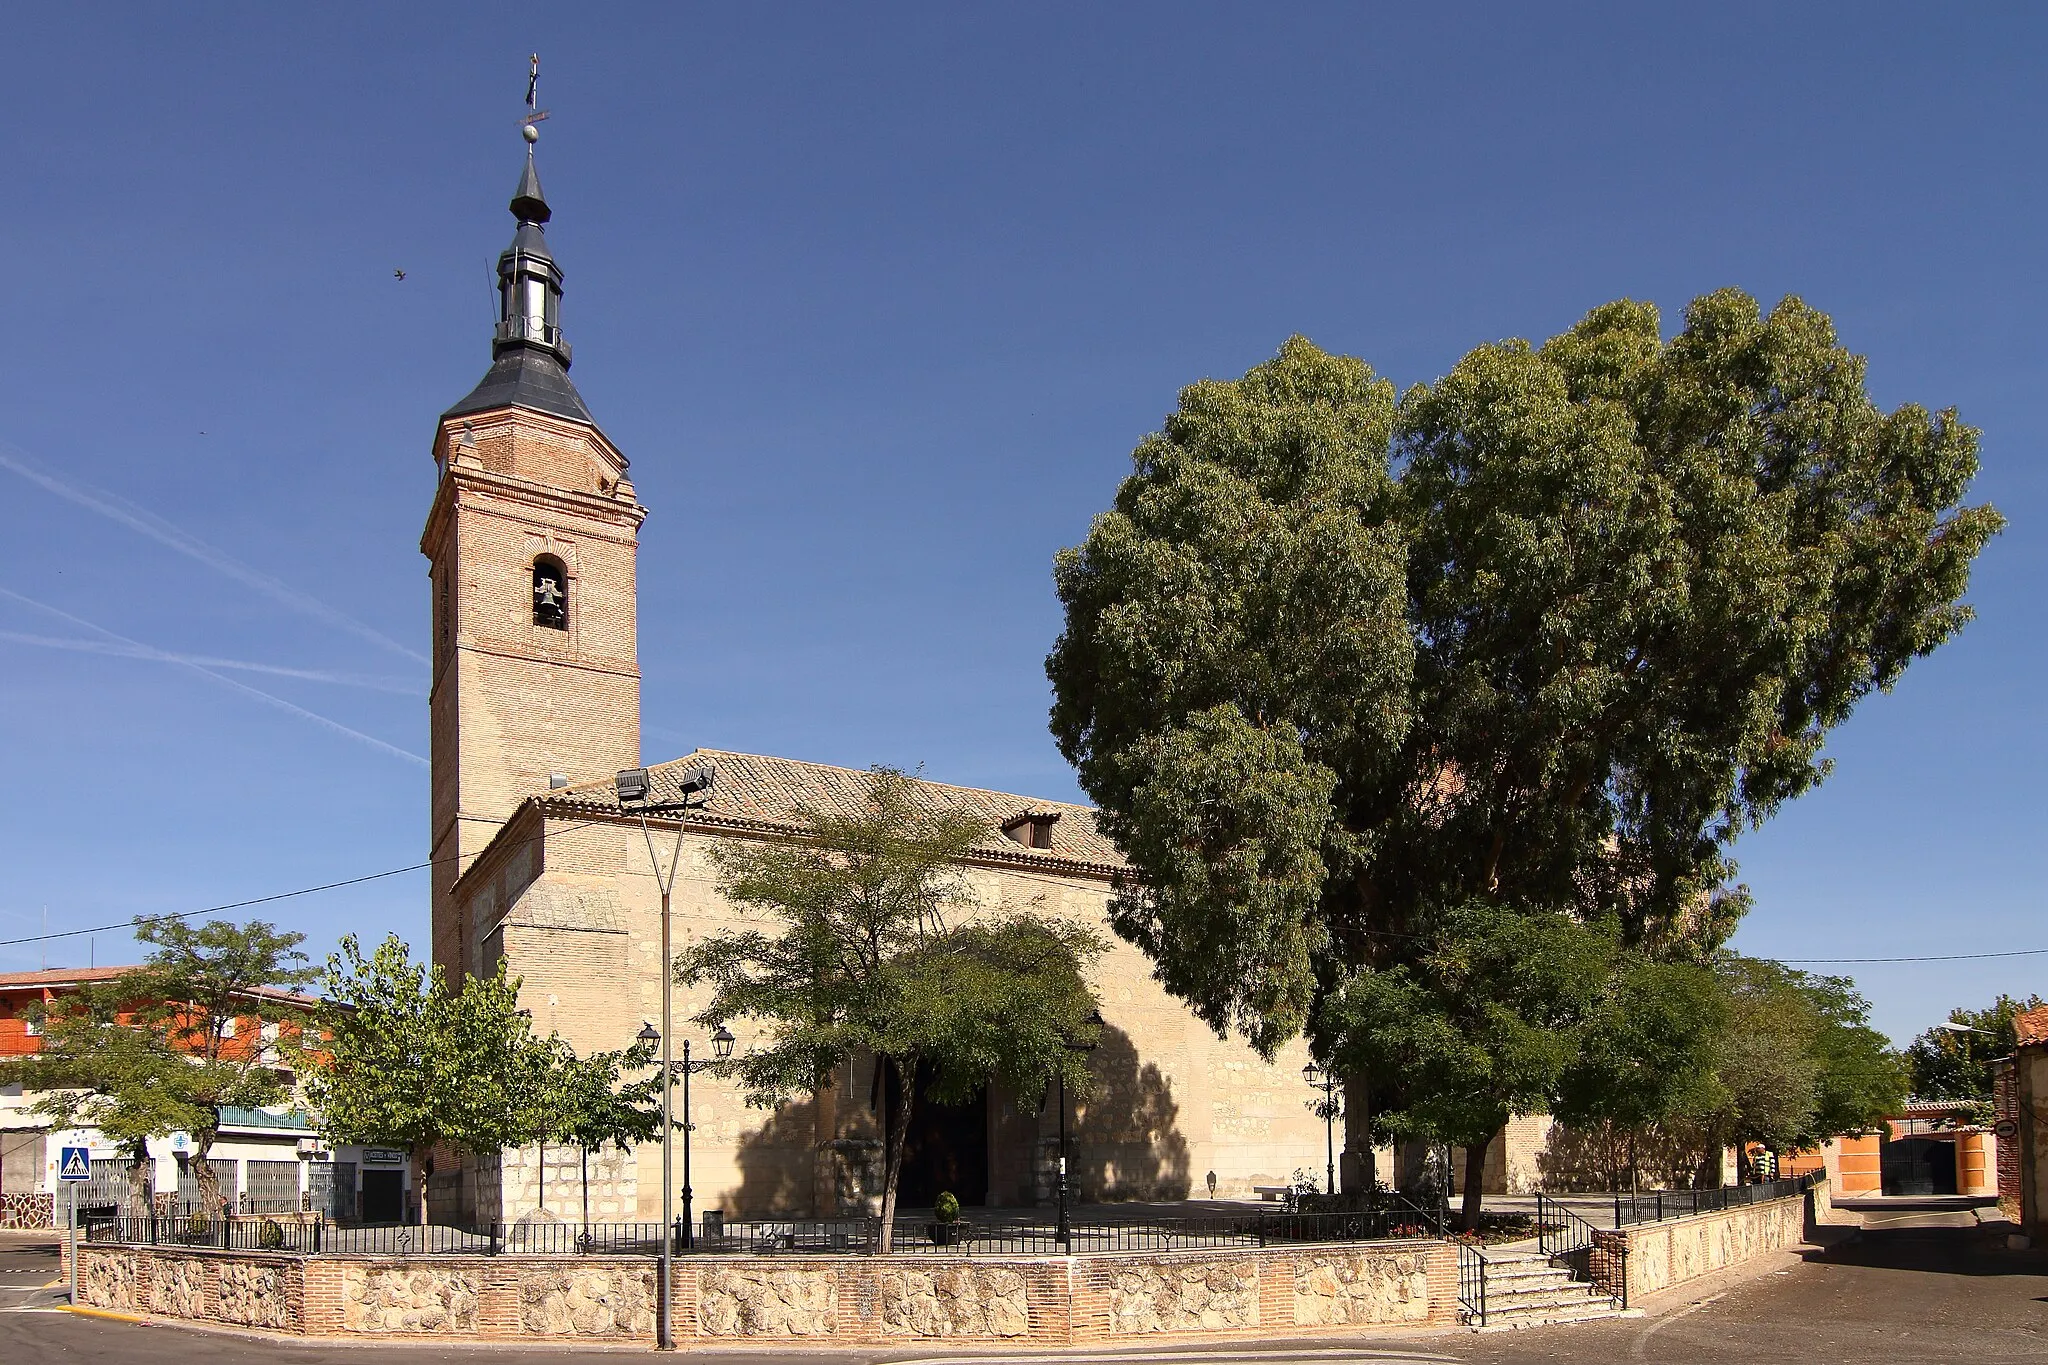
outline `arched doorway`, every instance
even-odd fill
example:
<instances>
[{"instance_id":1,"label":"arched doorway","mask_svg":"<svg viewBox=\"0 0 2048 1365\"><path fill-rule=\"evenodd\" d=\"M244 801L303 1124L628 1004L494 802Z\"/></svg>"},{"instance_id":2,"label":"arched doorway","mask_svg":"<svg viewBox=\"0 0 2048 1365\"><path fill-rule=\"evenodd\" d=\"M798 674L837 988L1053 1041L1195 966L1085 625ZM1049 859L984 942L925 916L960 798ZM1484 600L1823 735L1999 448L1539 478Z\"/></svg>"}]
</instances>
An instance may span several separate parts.
<instances>
[{"instance_id":1,"label":"arched doorway","mask_svg":"<svg viewBox=\"0 0 2048 1365\"><path fill-rule=\"evenodd\" d=\"M930 1099L922 1079L910 1121L898 1189L898 1208L929 1208L941 1191L951 1191L963 1206L986 1205L989 1185L988 1154L988 1100L985 1086L965 1105L941 1105ZM892 1065L886 1071L883 1113L885 1126L893 1121L902 1082Z\"/></svg>"}]
</instances>

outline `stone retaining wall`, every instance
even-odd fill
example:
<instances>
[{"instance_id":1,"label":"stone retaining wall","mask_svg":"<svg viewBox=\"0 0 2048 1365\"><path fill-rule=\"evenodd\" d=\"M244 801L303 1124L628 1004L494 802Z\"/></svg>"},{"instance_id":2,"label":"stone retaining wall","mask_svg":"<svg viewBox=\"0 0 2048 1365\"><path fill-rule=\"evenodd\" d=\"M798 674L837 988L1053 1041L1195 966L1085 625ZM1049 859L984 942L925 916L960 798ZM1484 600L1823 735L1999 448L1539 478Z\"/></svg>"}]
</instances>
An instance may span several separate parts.
<instances>
[{"instance_id":1,"label":"stone retaining wall","mask_svg":"<svg viewBox=\"0 0 2048 1365\"><path fill-rule=\"evenodd\" d=\"M56 1226L54 1195L37 1192L0 1192L0 1229L47 1229Z\"/></svg>"},{"instance_id":2,"label":"stone retaining wall","mask_svg":"<svg viewBox=\"0 0 2048 1365\"><path fill-rule=\"evenodd\" d=\"M1037 1346L1287 1334L1368 1326L1448 1324L1456 1321L1456 1254L1448 1242L1412 1240L1358 1245L1054 1257L688 1257L675 1264L673 1322L679 1344L803 1342L844 1346L945 1340ZM86 1306L304 1335L364 1339L653 1342L658 1308L656 1264L648 1258L483 1256L383 1258L283 1255L184 1248L87 1245L79 1250L79 1299Z\"/></svg>"},{"instance_id":3,"label":"stone retaining wall","mask_svg":"<svg viewBox=\"0 0 2048 1365\"><path fill-rule=\"evenodd\" d=\"M1643 1296L1668 1289L1774 1251L1802 1243L1810 1221L1826 1221L1831 1209L1829 1187L1823 1178L1809 1192L1747 1206L1596 1233L1591 1259L1592 1278L1601 1288L1634 1304Z\"/></svg>"}]
</instances>

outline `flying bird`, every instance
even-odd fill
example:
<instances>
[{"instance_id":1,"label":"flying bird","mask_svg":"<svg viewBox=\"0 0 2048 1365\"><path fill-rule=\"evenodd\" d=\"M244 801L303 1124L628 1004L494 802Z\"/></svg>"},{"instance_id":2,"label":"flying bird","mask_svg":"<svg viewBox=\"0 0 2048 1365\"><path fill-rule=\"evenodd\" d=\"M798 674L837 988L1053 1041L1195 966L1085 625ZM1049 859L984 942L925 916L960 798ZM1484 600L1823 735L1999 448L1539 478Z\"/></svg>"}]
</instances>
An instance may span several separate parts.
<instances>
[{"instance_id":1,"label":"flying bird","mask_svg":"<svg viewBox=\"0 0 2048 1365\"><path fill-rule=\"evenodd\" d=\"M395 279L403 281L406 277L408 272L402 269L395 269L393 272Z\"/></svg>"}]
</instances>

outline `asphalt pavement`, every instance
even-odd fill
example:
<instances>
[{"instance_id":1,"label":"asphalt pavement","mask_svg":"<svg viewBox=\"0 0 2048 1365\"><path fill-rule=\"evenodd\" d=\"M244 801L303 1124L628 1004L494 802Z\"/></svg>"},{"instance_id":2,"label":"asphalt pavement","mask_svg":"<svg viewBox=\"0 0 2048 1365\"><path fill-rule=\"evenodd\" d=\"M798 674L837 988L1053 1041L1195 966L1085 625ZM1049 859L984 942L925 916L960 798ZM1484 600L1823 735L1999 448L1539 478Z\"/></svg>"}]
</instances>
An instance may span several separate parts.
<instances>
[{"instance_id":1,"label":"asphalt pavement","mask_svg":"<svg viewBox=\"0 0 2048 1365\"><path fill-rule=\"evenodd\" d=\"M1864 1232L1823 1252L1790 1253L1649 1302L1645 1317L1499 1333L1441 1332L1418 1336L1172 1345L1152 1350L1098 1347L1061 1352L1018 1352L969 1348L857 1352L689 1351L693 1360L735 1365L784 1360L812 1365L871 1365L916 1360L925 1365L1148 1365L1535 1365L1648 1361L1674 1365L1773 1362L1915 1365L1919 1362L1965 1362L1969 1365L2048 1365L2048 1252L2008 1250L2003 1223L1980 1226L1971 1209L1891 1199L1863 1210ZM360 1346L268 1340L93 1318L65 1312L41 1286L56 1277L53 1251L0 1241L0 1361L7 1365L186 1365L200 1355L211 1365L371 1365L422 1365L509 1356L517 1365L590 1365L594 1354L646 1355L644 1348L603 1352L507 1347Z\"/></svg>"}]
</instances>

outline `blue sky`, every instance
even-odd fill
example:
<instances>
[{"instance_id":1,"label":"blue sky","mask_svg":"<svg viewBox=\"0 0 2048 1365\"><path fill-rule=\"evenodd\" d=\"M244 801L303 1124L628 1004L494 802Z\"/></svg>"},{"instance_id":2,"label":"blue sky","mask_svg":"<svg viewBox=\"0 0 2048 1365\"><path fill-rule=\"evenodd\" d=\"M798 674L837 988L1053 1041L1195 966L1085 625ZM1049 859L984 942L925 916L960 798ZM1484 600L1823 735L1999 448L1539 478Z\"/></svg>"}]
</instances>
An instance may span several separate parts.
<instances>
[{"instance_id":1,"label":"blue sky","mask_svg":"<svg viewBox=\"0 0 2048 1365\"><path fill-rule=\"evenodd\" d=\"M419 862L426 847L426 575L417 540L432 491L432 425L488 364L489 266L508 238L526 53L543 53L541 158L581 392L628 457L645 504L640 603L647 759L707 744L850 764L924 764L931 776L1058 797L1077 792L1046 731L1042 659L1060 624L1048 564L1084 531L1185 382L1242 373L1297 331L1406 383L1434 378L1483 340L1551 335L1605 299L1650 298L1673 320L1690 297L1725 284L1823 307L1869 364L1878 401L1954 405L1985 432L1980 497L2011 518L1972 586L1980 620L1834 737L1835 777L1736 850L1758 903L1737 945L1792 960L2048 948L2031 848L2040 811L2043 521L2043 13L2032 7L1610 7L772 6L355 6L19 8L9 19L0 343L0 754L12 792L0 828L0 938L209 906ZM2048 985L2048 957L1850 968L1901 1041L1952 1006ZM264 907L323 955L340 933L425 935L426 880L416 873ZM121 934L0 948L0 969L132 959L136 946Z\"/></svg>"}]
</instances>

